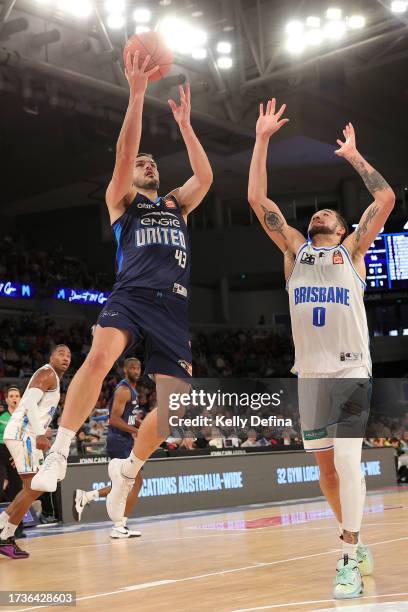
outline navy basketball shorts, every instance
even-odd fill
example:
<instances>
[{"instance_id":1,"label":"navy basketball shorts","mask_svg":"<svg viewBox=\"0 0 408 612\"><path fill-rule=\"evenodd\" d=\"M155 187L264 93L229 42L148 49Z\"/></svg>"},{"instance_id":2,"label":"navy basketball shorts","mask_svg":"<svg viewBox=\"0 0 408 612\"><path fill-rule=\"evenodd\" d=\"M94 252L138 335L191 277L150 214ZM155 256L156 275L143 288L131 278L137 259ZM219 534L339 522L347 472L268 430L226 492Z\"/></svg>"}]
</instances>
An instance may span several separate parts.
<instances>
[{"instance_id":1,"label":"navy basketball shorts","mask_svg":"<svg viewBox=\"0 0 408 612\"><path fill-rule=\"evenodd\" d=\"M129 439L124 436L120 436L113 434L108 434L107 439L107 453L110 459L127 459L129 456L133 448L133 439Z\"/></svg>"},{"instance_id":2,"label":"navy basketball shorts","mask_svg":"<svg viewBox=\"0 0 408 612\"><path fill-rule=\"evenodd\" d=\"M144 339L146 349L145 366L145 374L161 374L181 378L192 377L192 358L190 338L188 326L188 302L186 298L176 294L169 290L155 290L139 288L119 288L110 295L106 304L99 316L97 323L102 327L112 327L129 331L132 337L126 351L127 354L138 343Z\"/></svg>"}]
</instances>

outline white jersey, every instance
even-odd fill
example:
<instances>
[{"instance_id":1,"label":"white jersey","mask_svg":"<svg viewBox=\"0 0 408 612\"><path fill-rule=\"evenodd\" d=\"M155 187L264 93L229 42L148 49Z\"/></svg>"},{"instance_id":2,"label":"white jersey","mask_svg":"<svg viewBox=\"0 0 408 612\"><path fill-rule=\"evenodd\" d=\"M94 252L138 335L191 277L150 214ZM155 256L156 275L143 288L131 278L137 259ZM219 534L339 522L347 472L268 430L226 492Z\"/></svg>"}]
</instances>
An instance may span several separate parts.
<instances>
[{"instance_id":1,"label":"white jersey","mask_svg":"<svg viewBox=\"0 0 408 612\"><path fill-rule=\"evenodd\" d=\"M371 364L368 329L363 297L366 284L354 267L350 255L344 246L340 245L329 248L318 248L306 242L297 253L292 271L287 281L293 337L295 348L295 371L300 374L309 373L333 373L349 368L366 367L371 375Z\"/></svg>"},{"instance_id":2,"label":"white jersey","mask_svg":"<svg viewBox=\"0 0 408 612\"><path fill-rule=\"evenodd\" d=\"M21 440L28 436L35 438L36 434L31 428L27 414L29 406L27 405L26 391L23 395L18 407L12 415L6 427L4 434L4 439L13 440ZM35 375L40 371L46 369L50 369L54 372L56 379L56 388L52 390L45 392L38 405L38 417L44 429L44 435L50 423L57 408L60 398L60 379L51 365L47 364L37 370L30 379L27 390Z\"/></svg>"}]
</instances>

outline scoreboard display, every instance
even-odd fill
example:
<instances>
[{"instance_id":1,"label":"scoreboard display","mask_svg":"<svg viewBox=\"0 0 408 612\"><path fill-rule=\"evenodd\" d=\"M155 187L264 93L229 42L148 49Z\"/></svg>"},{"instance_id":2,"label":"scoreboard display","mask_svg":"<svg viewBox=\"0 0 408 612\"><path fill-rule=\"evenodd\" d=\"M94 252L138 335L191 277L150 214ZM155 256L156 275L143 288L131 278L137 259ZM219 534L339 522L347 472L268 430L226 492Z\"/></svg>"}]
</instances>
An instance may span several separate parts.
<instances>
[{"instance_id":1,"label":"scoreboard display","mask_svg":"<svg viewBox=\"0 0 408 612\"><path fill-rule=\"evenodd\" d=\"M385 234L379 234L366 254L365 259L367 274L366 282L367 284L367 291L376 291L401 290L408 289L408 232Z\"/></svg>"}]
</instances>

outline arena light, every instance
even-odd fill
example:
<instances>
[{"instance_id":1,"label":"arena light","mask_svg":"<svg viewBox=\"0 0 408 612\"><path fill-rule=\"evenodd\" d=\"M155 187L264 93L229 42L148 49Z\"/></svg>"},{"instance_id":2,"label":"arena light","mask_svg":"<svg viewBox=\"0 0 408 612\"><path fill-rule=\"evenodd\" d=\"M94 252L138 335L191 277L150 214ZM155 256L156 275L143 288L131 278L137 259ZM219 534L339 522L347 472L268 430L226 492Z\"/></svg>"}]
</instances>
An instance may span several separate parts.
<instances>
[{"instance_id":1,"label":"arena light","mask_svg":"<svg viewBox=\"0 0 408 612\"><path fill-rule=\"evenodd\" d=\"M348 18L347 23L349 28L352 29L363 29L366 23L365 17L362 15L353 15Z\"/></svg>"},{"instance_id":2,"label":"arena light","mask_svg":"<svg viewBox=\"0 0 408 612\"><path fill-rule=\"evenodd\" d=\"M287 24L285 29L287 34L290 36L296 36L302 34L304 29L304 26L302 22L297 20L293 20Z\"/></svg>"},{"instance_id":3,"label":"arena light","mask_svg":"<svg viewBox=\"0 0 408 612\"><path fill-rule=\"evenodd\" d=\"M193 12L191 13L193 14L191 14L193 18L199 18L203 16L203 12L198 10Z\"/></svg>"},{"instance_id":4,"label":"arena light","mask_svg":"<svg viewBox=\"0 0 408 612\"><path fill-rule=\"evenodd\" d=\"M163 35L167 43L170 48L183 54L191 54L194 48L205 46L208 37L206 32L193 27L186 21L173 17L165 17L159 24L158 29Z\"/></svg>"},{"instance_id":5,"label":"arena light","mask_svg":"<svg viewBox=\"0 0 408 612\"><path fill-rule=\"evenodd\" d=\"M304 38L306 44L312 46L316 46L320 45L323 41L324 39L324 35L321 29L311 29L305 33Z\"/></svg>"},{"instance_id":6,"label":"arena light","mask_svg":"<svg viewBox=\"0 0 408 612\"><path fill-rule=\"evenodd\" d=\"M106 11L111 14L121 14L124 12L125 8L125 0L106 0L105 5Z\"/></svg>"},{"instance_id":7,"label":"arena light","mask_svg":"<svg viewBox=\"0 0 408 612\"><path fill-rule=\"evenodd\" d=\"M203 60L207 58L207 50L204 48L196 48L192 50L192 58L198 60Z\"/></svg>"},{"instance_id":8,"label":"arena light","mask_svg":"<svg viewBox=\"0 0 408 612\"><path fill-rule=\"evenodd\" d=\"M207 33L203 30L197 30L193 29L194 40L196 45L198 46L202 46L206 44L208 39L208 37Z\"/></svg>"},{"instance_id":9,"label":"arena light","mask_svg":"<svg viewBox=\"0 0 408 612\"><path fill-rule=\"evenodd\" d=\"M342 11L340 8L334 7L329 7L326 12L326 18L329 20L334 20L332 21L340 20L342 17Z\"/></svg>"},{"instance_id":10,"label":"arena light","mask_svg":"<svg viewBox=\"0 0 408 612\"><path fill-rule=\"evenodd\" d=\"M310 28L319 28L321 23L321 21L320 17L314 16L308 16L306 19L306 26Z\"/></svg>"},{"instance_id":11,"label":"arena light","mask_svg":"<svg viewBox=\"0 0 408 612\"><path fill-rule=\"evenodd\" d=\"M136 34L140 34L151 31L151 28L145 25L137 25L135 31Z\"/></svg>"},{"instance_id":12,"label":"arena light","mask_svg":"<svg viewBox=\"0 0 408 612\"><path fill-rule=\"evenodd\" d=\"M295 55L303 52L305 48L305 42L304 37L301 36L297 37L290 37L286 42L286 48L288 52Z\"/></svg>"},{"instance_id":13,"label":"arena light","mask_svg":"<svg viewBox=\"0 0 408 612\"><path fill-rule=\"evenodd\" d=\"M217 58L217 66L221 69L231 69L233 65L233 61L231 57L227 56L222 56Z\"/></svg>"},{"instance_id":14,"label":"arena light","mask_svg":"<svg viewBox=\"0 0 408 612\"><path fill-rule=\"evenodd\" d=\"M332 21L327 23L324 30L326 37L330 40L339 40L345 35L346 31L346 25L344 21Z\"/></svg>"},{"instance_id":15,"label":"arena light","mask_svg":"<svg viewBox=\"0 0 408 612\"><path fill-rule=\"evenodd\" d=\"M148 23L151 19L151 12L149 9L145 8L139 8L133 11L133 18L136 23L144 24Z\"/></svg>"},{"instance_id":16,"label":"arena light","mask_svg":"<svg viewBox=\"0 0 408 612\"><path fill-rule=\"evenodd\" d=\"M107 24L110 29L119 29L123 28L126 22L126 21L125 17L121 14L117 13L113 13L107 16Z\"/></svg>"},{"instance_id":17,"label":"arena light","mask_svg":"<svg viewBox=\"0 0 408 612\"><path fill-rule=\"evenodd\" d=\"M232 49L232 46L230 42L225 41L221 41L217 43L217 48L216 48L218 53L227 55L231 53Z\"/></svg>"},{"instance_id":18,"label":"arena light","mask_svg":"<svg viewBox=\"0 0 408 612\"><path fill-rule=\"evenodd\" d=\"M391 3L391 11L395 13L403 13L407 10L408 6L408 2L405 0L393 0Z\"/></svg>"}]
</instances>

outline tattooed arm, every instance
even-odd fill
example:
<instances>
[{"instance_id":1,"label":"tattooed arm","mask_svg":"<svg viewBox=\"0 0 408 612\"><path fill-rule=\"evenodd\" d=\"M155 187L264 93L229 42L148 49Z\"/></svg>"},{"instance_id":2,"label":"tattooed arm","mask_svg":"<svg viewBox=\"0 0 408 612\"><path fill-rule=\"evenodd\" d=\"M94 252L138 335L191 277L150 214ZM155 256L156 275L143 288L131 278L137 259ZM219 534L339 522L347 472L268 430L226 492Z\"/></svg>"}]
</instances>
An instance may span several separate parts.
<instances>
[{"instance_id":1,"label":"tattooed arm","mask_svg":"<svg viewBox=\"0 0 408 612\"><path fill-rule=\"evenodd\" d=\"M385 224L394 207L395 201L395 195L392 189L387 182L361 155L357 150L356 145L354 128L350 122L343 131L345 142L337 140L340 147L336 152L336 154L346 159L352 165L362 178L367 188L374 198L374 202L368 207L362 216L356 231L345 239L344 245L353 256L363 256L369 248Z\"/></svg>"},{"instance_id":2,"label":"tattooed arm","mask_svg":"<svg viewBox=\"0 0 408 612\"><path fill-rule=\"evenodd\" d=\"M276 203L267 198L267 173L266 166L268 146L270 137L286 123L289 119L280 119L287 105L282 106L279 111L275 113L276 100L272 99L268 103L265 113L263 104L260 105L260 113L256 128L256 141L250 168L248 192L248 199L264 230L284 254L288 251L296 253L300 246L305 242L305 238L295 229L289 226Z\"/></svg>"}]
</instances>

